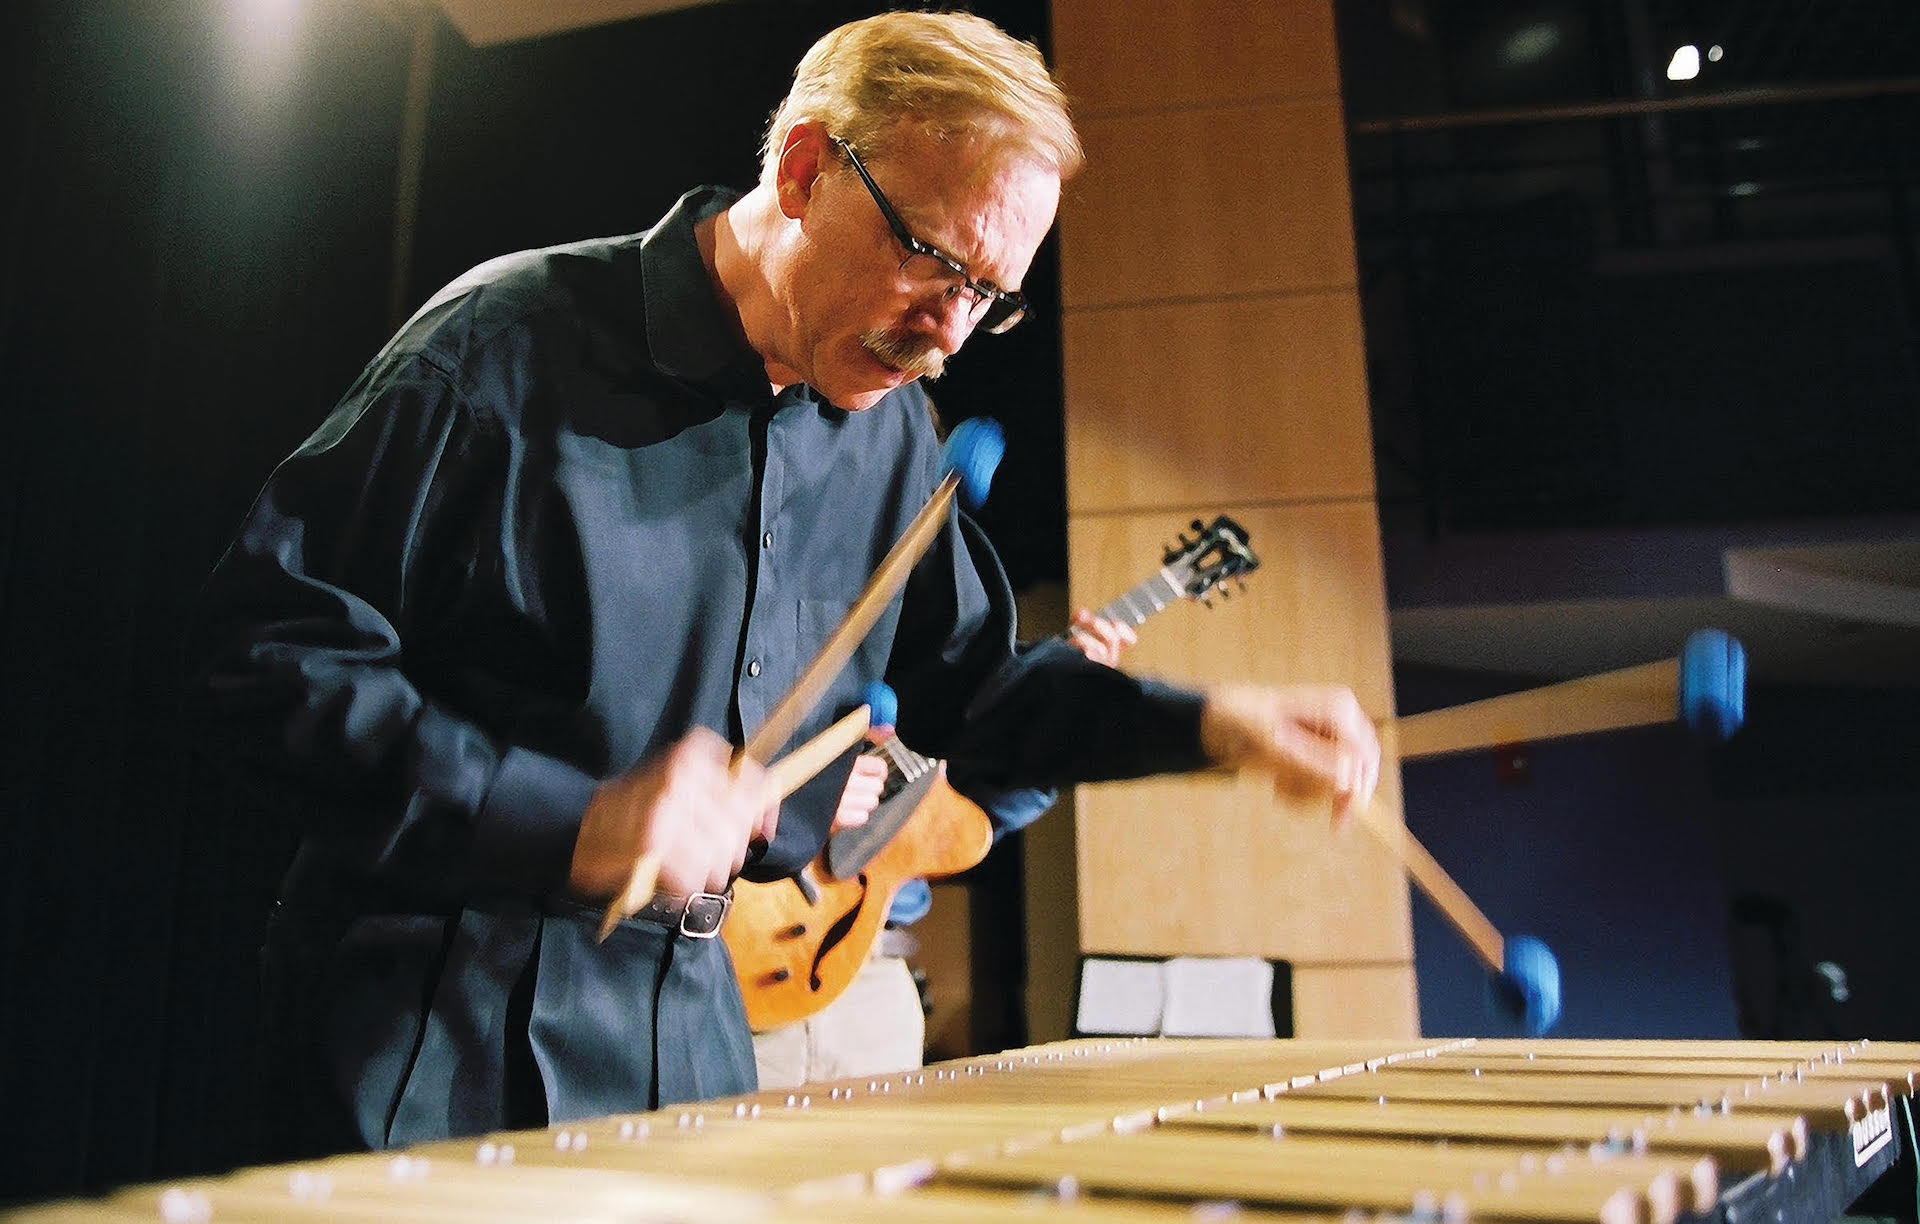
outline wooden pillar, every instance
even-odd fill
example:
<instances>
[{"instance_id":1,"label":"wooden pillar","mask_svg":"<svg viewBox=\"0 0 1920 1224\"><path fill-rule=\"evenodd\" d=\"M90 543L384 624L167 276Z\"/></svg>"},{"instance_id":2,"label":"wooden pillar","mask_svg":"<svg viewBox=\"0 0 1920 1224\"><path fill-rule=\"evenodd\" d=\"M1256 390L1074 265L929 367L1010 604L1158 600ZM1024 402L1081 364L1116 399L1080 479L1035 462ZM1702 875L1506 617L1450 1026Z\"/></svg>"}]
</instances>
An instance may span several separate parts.
<instances>
[{"instance_id":1,"label":"wooden pillar","mask_svg":"<svg viewBox=\"0 0 1920 1224\"><path fill-rule=\"evenodd\" d=\"M1128 667L1185 681L1348 682L1377 719L1392 715L1392 682L1332 0L1053 0L1054 56L1088 149L1088 168L1068 185L1060 224L1071 601L1093 607L1132 584L1187 521L1226 512L1246 526L1262 564L1243 593L1210 609L1186 603L1149 622ZM1362 830L1330 836L1325 809L1289 808L1253 781L1197 778L1082 788L1075 800L1080 951L1148 955L1258 955L1293 962L1297 1034L1411 1036L1418 1030L1406 882ZM1379 803L1400 811L1397 759L1389 756Z\"/></svg>"}]
</instances>

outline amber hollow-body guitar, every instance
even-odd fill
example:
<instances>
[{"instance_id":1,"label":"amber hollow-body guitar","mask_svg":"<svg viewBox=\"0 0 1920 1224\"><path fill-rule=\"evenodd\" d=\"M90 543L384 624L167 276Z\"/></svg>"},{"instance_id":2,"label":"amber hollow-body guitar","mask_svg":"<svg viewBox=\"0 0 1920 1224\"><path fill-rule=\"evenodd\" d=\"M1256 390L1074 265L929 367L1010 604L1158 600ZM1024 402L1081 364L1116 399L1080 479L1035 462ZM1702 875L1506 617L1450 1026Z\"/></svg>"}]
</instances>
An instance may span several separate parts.
<instances>
[{"instance_id":1,"label":"amber hollow-body guitar","mask_svg":"<svg viewBox=\"0 0 1920 1224\"><path fill-rule=\"evenodd\" d=\"M792 878L763 884L736 882L731 913L723 929L752 1030L767 1031L814 1015L844 992L868 957L899 889L911 879L949 877L977 864L992 846L992 827L981 808L947 784L944 763L914 753L895 739L866 750L888 758L889 774L881 802L864 825L832 833L822 853ZM1164 554L1161 570L1102 608L1097 615L1133 626L1185 597L1207 602L1210 595L1259 565L1239 524L1222 515L1209 524L1194 520L1195 539L1184 536Z\"/></svg>"}]
</instances>

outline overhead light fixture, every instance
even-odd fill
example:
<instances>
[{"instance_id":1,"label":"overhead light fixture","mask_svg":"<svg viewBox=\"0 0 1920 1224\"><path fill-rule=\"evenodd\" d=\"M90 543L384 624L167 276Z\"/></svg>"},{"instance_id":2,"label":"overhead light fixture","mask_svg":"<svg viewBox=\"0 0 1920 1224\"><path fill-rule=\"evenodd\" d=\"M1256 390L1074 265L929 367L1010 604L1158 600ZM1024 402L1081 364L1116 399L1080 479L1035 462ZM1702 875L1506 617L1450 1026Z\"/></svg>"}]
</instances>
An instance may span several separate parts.
<instances>
[{"instance_id":1,"label":"overhead light fixture","mask_svg":"<svg viewBox=\"0 0 1920 1224\"><path fill-rule=\"evenodd\" d=\"M1558 26L1549 22L1528 25L1515 31L1506 41L1500 52L1501 58L1509 64L1522 64L1536 62L1543 59L1555 49L1561 40L1561 33Z\"/></svg>"},{"instance_id":2,"label":"overhead light fixture","mask_svg":"<svg viewBox=\"0 0 1920 1224\"><path fill-rule=\"evenodd\" d=\"M1698 75L1700 67L1700 54L1698 48L1690 43L1676 49L1666 69L1667 78L1672 81L1691 80Z\"/></svg>"}]
</instances>

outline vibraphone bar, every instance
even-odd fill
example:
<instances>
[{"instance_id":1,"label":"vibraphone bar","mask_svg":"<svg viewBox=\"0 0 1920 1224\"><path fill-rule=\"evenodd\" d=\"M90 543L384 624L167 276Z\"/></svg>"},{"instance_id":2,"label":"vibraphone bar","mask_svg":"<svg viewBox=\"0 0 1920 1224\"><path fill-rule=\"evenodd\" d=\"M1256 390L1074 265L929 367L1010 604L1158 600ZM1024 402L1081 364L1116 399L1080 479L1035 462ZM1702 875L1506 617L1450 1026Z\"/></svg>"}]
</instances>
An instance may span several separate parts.
<instances>
[{"instance_id":1,"label":"vibraphone bar","mask_svg":"<svg viewBox=\"0 0 1920 1224\"><path fill-rule=\"evenodd\" d=\"M1433 1042L1139 1039L1071 1041L931 1066L917 1072L724 1099L662 1111L233 1173L24 1210L18 1220L273 1221L715 1220L960 1222L1034 1218L1096 1222L1226 1218L1253 1221L1597 1221L1607 1224L1833 1219L1893 1166L1910 1141L1910 1101L1920 1074L1920 1044L1678 1041L1466 1040Z\"/></svg>"}]
</instances>

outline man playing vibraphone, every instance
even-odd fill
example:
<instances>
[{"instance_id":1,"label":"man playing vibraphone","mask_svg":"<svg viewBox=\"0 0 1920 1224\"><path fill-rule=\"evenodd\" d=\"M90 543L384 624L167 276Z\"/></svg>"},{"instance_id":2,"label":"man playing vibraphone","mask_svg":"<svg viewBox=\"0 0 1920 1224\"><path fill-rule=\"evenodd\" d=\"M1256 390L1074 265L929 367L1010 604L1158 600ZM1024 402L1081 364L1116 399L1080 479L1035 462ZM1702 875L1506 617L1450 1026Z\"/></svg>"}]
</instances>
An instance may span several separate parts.
<instances>
[{"instance_id":1,"label":"man playing vibraphone","mask_svg":"<svg viewBox=\"0 0 1920 1224\"><path fill-rule=\"evenodd\" d=\"M729 756L761 728L936 484L937 453L918 379L934 376L975 330L1005 331L1028 309L1018 289L1082 155L1059 91L1035 50L971 15L891 13L834 30L808 53L767 135L762 178L748 193L697 188L648 232L509 256L478 267L434 296L373 361L314 435L273 473L210 582L195 645L206 739L229 759L279 778L304 797L306 822L265 949L270 1155L396 1144L737 1093L755 1084L751 1049L719 928L734 877L780 878L816 853L849 770L844 759L776 808L757 764ZM1088 662L1068 647L1014 654L1011 600L992 550L965 517L954 514L799 727L811 736L882 676L899 692L907 741L1009 784L1051 784L1220 765L1260 767L1293 793L1332 795L1337 814L1370 800L1380 764L1375 731L1344 688L1182 692ZM645 865L657 869L657 892L599 942L600 915Z\"/></svg>"}]
</instances>

